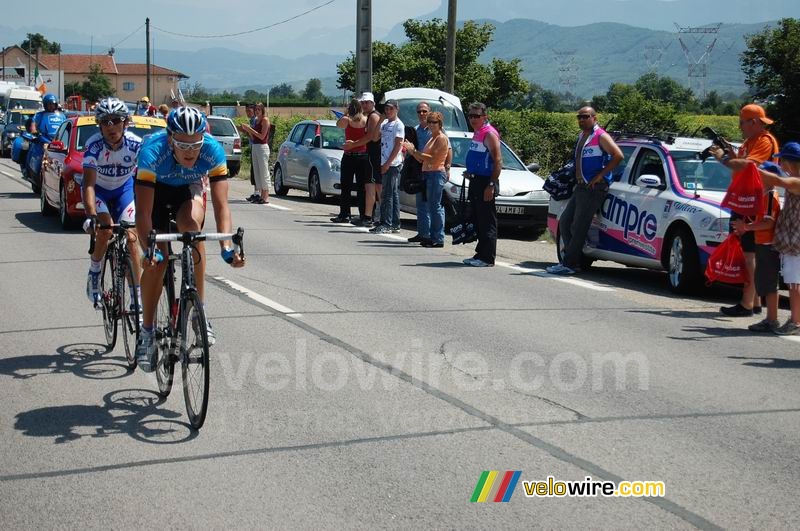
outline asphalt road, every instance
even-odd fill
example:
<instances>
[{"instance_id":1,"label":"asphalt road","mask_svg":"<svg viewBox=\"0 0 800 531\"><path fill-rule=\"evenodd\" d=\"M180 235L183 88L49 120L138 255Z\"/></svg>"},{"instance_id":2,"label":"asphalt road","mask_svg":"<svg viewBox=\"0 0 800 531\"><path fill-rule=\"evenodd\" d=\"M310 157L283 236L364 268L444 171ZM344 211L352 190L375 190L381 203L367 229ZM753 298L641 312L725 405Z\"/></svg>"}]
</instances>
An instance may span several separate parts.
<instances>
[{"instance_id":1,"label":"asphalt road","mask_svg":"<svg viewBox=\"0 0 800 531\"><path fill-rule=\"evenodd\" d=\"M800 404L798 344L785 338L750 335L744 327L752 321L722 318L717 307L735 301L736 291L716 289L695 298L675 298L666 289L664 275L603 263L579 279L555 278L541 271L554 257L553 245L518 232L501 239L497 268L467 268L460 263L472 247L426 249L403 242L415 233L410 218L401 234L379 236L327 221L337 210L335 203L312 204L298 192L264 205L246 204L247 183L235 181L230 192L235 225L246 227L248 267L233 271L209 245L207 308L219 338L212 351L210 416L199 433L188 429L180 386L165 400L157 399L155 381L140 371L126 372L122 347L105 353L100 317L84 297L88 238L80 232L63 233L56 219L41 216L35 198L9 159L0 160L0 369L0 519L4 528L130 528L134 527L255 528L798 528ZM662 481L666 489L663 497L526 497L523 482L547 481L549 475L557 481ZM505 471L522 471L509 503L470 503L483 471L501 471L491 490L490 501Z\"/></svg>"}]
</instances>

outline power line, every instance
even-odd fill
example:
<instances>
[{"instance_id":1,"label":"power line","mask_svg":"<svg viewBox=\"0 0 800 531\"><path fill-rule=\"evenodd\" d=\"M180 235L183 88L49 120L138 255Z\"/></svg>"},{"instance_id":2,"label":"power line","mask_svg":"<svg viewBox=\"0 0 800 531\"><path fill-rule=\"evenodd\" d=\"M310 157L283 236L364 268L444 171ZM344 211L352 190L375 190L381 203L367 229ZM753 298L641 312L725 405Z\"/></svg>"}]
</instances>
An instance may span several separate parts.
<instances>
[{"instance_id":1,"label":"power line","mask_svg":"<svg viewBox=\"0 0 800 531\"><path fill-rule=\"evenodd\" d=\"M144 24L142 24L132 32L120 41L110 47L113 49L117 47L124 42L141 30L144 26Z\"/></svg>"},{"instance_id":2,"label":"power line","mask_svg":"<svg viewBox=\"0 0 800 531\"><path fill-rule=\"evenodd\" d=\"M306 11L278 22L262 27L250 30L230 34L210 35L195 35L173 32L154 26L152 28L163 33L176 36L191 38L196 38L207 39L233 37L258 32L292 21L324 7L335 2L337 0L329 0L329 1Z\"/></svg>"}]
</instances>

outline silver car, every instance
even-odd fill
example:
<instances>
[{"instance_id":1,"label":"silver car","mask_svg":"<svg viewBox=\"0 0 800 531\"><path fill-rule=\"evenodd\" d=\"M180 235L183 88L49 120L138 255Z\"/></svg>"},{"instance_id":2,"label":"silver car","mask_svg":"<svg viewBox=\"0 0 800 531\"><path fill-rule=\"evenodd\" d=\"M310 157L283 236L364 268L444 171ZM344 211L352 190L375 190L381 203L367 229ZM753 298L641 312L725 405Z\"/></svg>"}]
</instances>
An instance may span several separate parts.
<instances>
[{"instance_id":1,"label":"silver car","mask_svg":"<svg viewBox=\"0 0 800 531\"><path fill-rule=\"evenodd\" d=\"M234 123L230 118L223 116L209 115L207 118L211 135L223 145L226 156L228 171L230 176L236 176L240 171L242 147L240 135Z\"/></svg>"},{"instance_id":2,"label":"silver car","mask_svg":"<svg viewBox=\"0 0 800 531\"><path fill-rule=\"evenodd\" d=\"M295 125L285 142L278 149L277 160L273 170L273 179L276 196L286 195L291 188L307 191L312 201L321 201L328 195L341 195L340 180L341 162L345 140L344 129L338 128L334 120L304 120Z\"/></svg>"},{"instance_id":3,"label":"silver car","mask_svg":"<svg viewBox=\"0 0 800 531\"><path fill-rule=\"evenodd\" d=\"M502 226L531 228L535 230L543 230L546 226L549 201L549 194L543 190L544 180L526 167L520 159L502 140L501 147L503 166L500 176L499 194L496 200L496 208L498 219L498 224ZM472 140L472 132L448 131L447 133L453 152L453 159L448 181L444 188L443 200L448 226L456 220L456 206L460 199L461 188L464 184L465 159ZM404 193L401 189L400 195L401 211L416 214L415 196Z\"/></svg>"}]
</instances>

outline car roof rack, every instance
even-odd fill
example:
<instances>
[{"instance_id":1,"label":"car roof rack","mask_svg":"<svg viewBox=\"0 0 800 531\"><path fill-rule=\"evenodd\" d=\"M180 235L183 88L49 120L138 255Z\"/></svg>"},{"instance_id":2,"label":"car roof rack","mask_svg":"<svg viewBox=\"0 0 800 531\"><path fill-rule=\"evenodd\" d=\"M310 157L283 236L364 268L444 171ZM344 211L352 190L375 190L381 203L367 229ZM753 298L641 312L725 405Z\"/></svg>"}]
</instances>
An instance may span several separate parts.
<instances>
[{"instance_id":1,"label":"car roof rack","mask_svg":"<svg viewBox=\"0 0 800 531\"><path fill-rule=\"evenodd\" d=\"M675 142L676 134L671 132L653 133L633 131L609 131L615 141L624 140L646 140L658 144L671 144Z\"/></svg>"}]
</instances>

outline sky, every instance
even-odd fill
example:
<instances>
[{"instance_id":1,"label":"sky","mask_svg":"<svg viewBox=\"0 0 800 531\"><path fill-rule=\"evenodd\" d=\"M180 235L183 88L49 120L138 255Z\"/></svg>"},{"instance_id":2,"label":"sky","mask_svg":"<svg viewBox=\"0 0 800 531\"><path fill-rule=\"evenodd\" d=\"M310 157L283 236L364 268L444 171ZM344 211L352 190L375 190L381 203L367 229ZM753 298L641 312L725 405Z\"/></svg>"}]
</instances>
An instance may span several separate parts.
<instances>
[{"instance_id":1,"label":"sky","mask_svg":"<svg viewBox=\"0 0 800 531\"><path fill-rule=\"evenodd\" d=\"M354 49L356 0L141 0L99 3L95 0L35 0L36 11L53 15L37 18L27 9L4 9L0 24L0 45L19 43L28 32L40 32L53 41L92 47L93 53L102 53L112 46L119 48L144 48L144 19L150 16L154 48L169 50L193 50L216 47L294 57L317 53L345 54ZM598 21L622 22L637 26L674 31L673 20L688 25L700 25L718 20L722 22L759 22L787 16L800 17L800 0L458 0L459 18L491 18L503 21L513 18L532 18L559 25L580 25ZM446 14L447 0L373 0L373 39L383 40L396 25L409 18L421 17L434 12ZM196 35L226 35L255 30L299 15L314 8L318 9L272 28L236 36L208 39L189 38L170 34L177 33Z\"/></svg>"}]
</instances>

